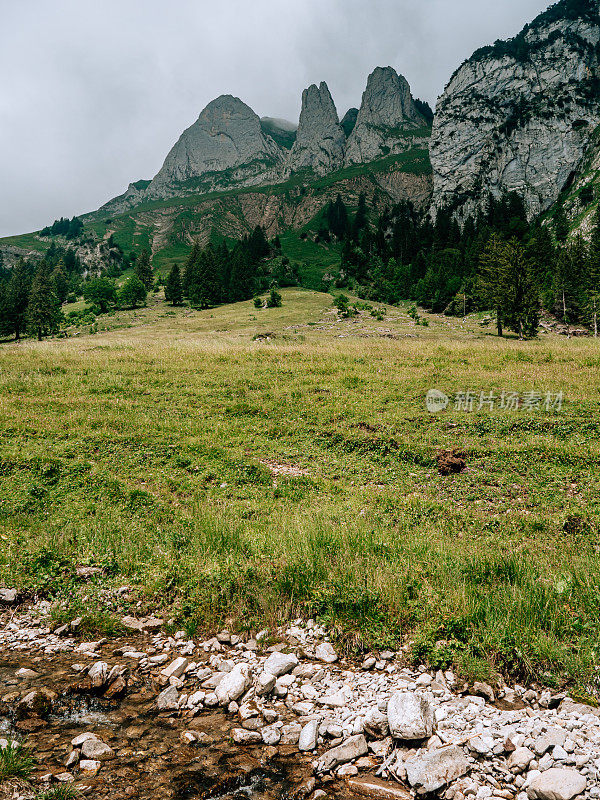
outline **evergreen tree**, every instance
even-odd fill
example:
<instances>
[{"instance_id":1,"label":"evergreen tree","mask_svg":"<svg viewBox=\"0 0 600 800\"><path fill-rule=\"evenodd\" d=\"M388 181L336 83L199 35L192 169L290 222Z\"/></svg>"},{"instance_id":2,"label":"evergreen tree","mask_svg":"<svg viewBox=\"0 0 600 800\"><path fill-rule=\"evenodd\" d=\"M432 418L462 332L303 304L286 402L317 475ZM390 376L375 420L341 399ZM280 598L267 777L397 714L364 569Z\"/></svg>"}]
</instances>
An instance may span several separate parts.
<instances>
[{"instance_id":1,"label":"evergreen tree","mask_svg":"<svg viewBox=\"0 0 600 800\"><path fill-rule=\"evenodd\" d=\"M250 260L255 263L269 256L271 252L271 250L265 235L264 229L260 226L256 226L249 238L247 244Z\"/></svg>"},{"instance_id":2,"label":"evergreen tree","mask_svg":"<svg viewBox=\"0 0 600 800\"><path fill-rule=\"evenodd\" d=\"M506 293L505 320L508 327L519 334L519 338L536 336L539 322L540 301L532 262L527 257L525 248L517 239L513 239L505 244L503 260L501 267L502 276L506 284Z\"/></svg>"},{"instance_id":3,"label":"evergreen tree","mask_svg":"<svg viewBox=\"0 0 600 800\"><path fill-rule=\"evenodd\" d=\"M136 261L134 268L134 273L142 283L147 290L150 290L153 284L154 279L150 256L149 252L144 248Z\"/></svg>"},{"instance_id":4,"label":"evergreen tree","mask_svg":"<svg viewBox=\"0 0 600 800\"><path fill-rule=\"evenodd\" d=\"M201 247L199 241L195 240L185 265L183 279L183 289L185 296L189 297L190 286L192 286L198 279L197 277L198 267L201 251Z\"/></svg>"},{"instance_id":5,"label":"evergreen tree","mask_svg":"<svg viewBox=\"0 0 600 800\"><path fill-rule=\"evenodd\" d=\"M246 300L254 296L256 283L256 271L248 252L242 245L238 245L234 250L231 259L231 270L230 293L231 300L234 302Z\"/></svg>"},{"instance_id":6,"label":"evergreen tree","mask_svg":"<svg viewBox=\"0 0 600 800\"><path fill-rule=\"evenodd\" d=\"M169 273L165 287L165 299L174 306L178 306L182 304L183 300L183 290L179 265L174 263Z\"/></svg>"},{"instance_id":7,"label":"evergreen tree","mask_svg":"<svg viewBox=\"0 0 600 800\"><path fill-rule=\"evenodd\" d=\"M24 261L20 259L13 268L6 288L5 301L5 324L7 331L15 334L15 339L19 340L26 324L26 315L31 285L30 273Z\"/></svg>"},{"instance_id":8,"label":"evergreen tree","mask_svg":"<svg viewBox=\"0 0 600 800\"><path fill-rule=\"evenodd\" d=\"M360 232L364 230L368 224L366 201L366 195L362 192L359 196L358 206L356 214L352 224L352 229L351 234L353 242L358 242Z\"/></svg>"},{"instance_id":9,"label":"evergreen tree","mask_svg":"<svg viewBox=\"0 0 600 800\"><path fill-rule=\"evenodd\" d=\"M68 281L63 261L61 259L51 273L51 280L54 292L60 304L65 302L68 292Z\"/></svg>"},{"instance_id":10,"label":"evergreen tree","mask_svg":"<svg viewBox=\"0 0 600 800\"><path fill-rule=\"evenodd\" d=\"M566 243L569 233L569 224L564 207L562 205L554 215L553 221L556 240L561 244Z\"/></svg>"},{"instance_id":11,"label":"evergreen tree","mask_svg":"<svg viewBox=\"0 0 600 800\"><path fill-rule=\"evenodd\" d=\"M278 290L277 284L272 284L270 289L270 293L266 303L268 308L282 307L282 297Z\"/></svg>"},{"instance_id":12,"label":"evergreen tree","mask_svg":"<svg viewBox=\"0 0 600 800\"><path fill-rule=\"evenodd\" d=\"M196 308L204 309L219 303L221 299L222 288L219 282L217 256L213 246L209 244L205 249L198 252L197 257L190 275L187 293L190 304Z\"/></svg>"},{"instance_id":13,"label":"evergreen tree","mask_svg":"<svg viewBox=\"0 0 600 800\"><path fill-rule=\"evenodd\" d=\"M585 316L586 298L586 270L588 258L586 248L582 238L578 236L561 249L557 258L554 279L554 311L567 327L570 337L570 326L582 320Z\"/></svg>"},{"instance_id":14,"label":"evergreen tree","mask_svg":"<svg viewBox=\"0 0 600 800\"><path fill-rule=\"evenodd\" d=\"M43 336L54 332L58 329L61 317L58 299L54 293L48 265L43 260L39 265L32 283L26 313L28 326L41 342Z\"/></svg>"},{"instance_id":15,"label":"evergreen tree","mask_svg":"<svg viewBox=\"0 0 600 800\"><path fill-rule=\"evenodd\" d=\"M507 303L507 288L503 273L504 255L505 244L498 234L493 234L490 238L485 249L481 254L477 279L477 293L482 306L495 312L498 336L502 338L505 321L505 315Z\"/></svg>"},{"instance_id":16,"label":"evergreen tree","mask_svg":"<svg viewBox=\"0 0 600 800\"><path fill-rule=\"evenodd\" d=\"M587 298L588 315L596 338L598 334L600 307L600 205L595 214L595 222L592 234L588 253L586 290Z\"/></svg>"}]
</instances>

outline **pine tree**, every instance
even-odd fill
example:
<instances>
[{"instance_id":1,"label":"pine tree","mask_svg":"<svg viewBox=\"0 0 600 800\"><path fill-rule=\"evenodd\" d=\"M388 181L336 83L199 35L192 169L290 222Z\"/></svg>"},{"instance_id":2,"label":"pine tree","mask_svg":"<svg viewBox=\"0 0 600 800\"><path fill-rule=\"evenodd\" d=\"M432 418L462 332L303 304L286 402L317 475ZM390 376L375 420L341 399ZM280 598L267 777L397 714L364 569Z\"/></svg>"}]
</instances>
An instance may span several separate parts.
<instances>
[{"instance_id":1,"label":"pine tree","mask_svg":"<svg viewBox=\"0 0 600 800\"><path fill-rule=\"evenodd\" d=\"M360 232L366 228L368 224L367 210L366 205L366 195L362 192L359 196L358 205L356 214L352 224L352 238L354 242L358 242Z\"/></svg>"},{"instance_id":2,"label":"pine tree","mask_svg":"<svg viewBox=\"0 0 600 800\"><path fill-rule=\"evenodd\" d=\"M136 261L134 268L134 273L142 283L147 290L150 290L153 284L154 279L150 256L149 252L144 248Z\"/></svg>"},{"instance_id":3,"label":"pine tree","mask_svg":"<svg viewBox=\"0 0 600 800\"><path fill-rule=\"evenodd\" d=\"M505 315L507 302L506 293L506 284L503 273L504 255L505 242L497 234L493 234L489 239L485 248L481 254L477 279L477 292L479 299L483 306L495 312L498 336L502 338L505 321Z\"/></svg>"},{"instance_id":4,"label":"pine tree","mask_svg":"<svg viewBox=\"0 0 600 800\"><path fill-rule=\"evenodd\" d=\"M558 242L562 244L566 243L569 233L569 224L564 207L562 205L556 212L553 219L555 236Z\"/></svg>"},{"instance_id":5,"label":"pine tree","mask_svg":"<svg viewBox=\"0 0 600 800\"><path fill-rule=\"evenodd\" d=\"M598 337L600 305L600 207L599 205L595 215L595 224L593 229L589 247L586 274L586 288L588 312L591 324L594 332L594 336Z\"/></svg>"},{"instance_id":6,"label":"pine tree","mask_svg":"<svg viewBox=\"0 0 600 800\"><path fill-rule=\"evenodd\" d=\"M560 251L557 258L554 278L554 311L567 327L567 335L570 336L570 326L582 320L585 316L586 298L586 268L588 260L587 250L582 238L578 236L563 247Z\"/></svg>"},{"instance_id":7,"label":"pine tree","mask_svg":"<svg viewBox=\"0 0 600 800\"><path fill-rule=\"evenodd\" d=\"M183 290L179 265L174 263L169 273L165 287L165 299L174 306L178 306L182 304L183 300Z\"/></svg>"},{"instance_id":8,"label":"pine tree","mask_svg":"<svg viewBox=\"0 0 600 800\"><path fill-rule=\"evenodd\" d=\"M61 316L60 311L60 305L54 293L48 266L43 260L39 265L32 283L27 310L27 321L32 332L36 334L40 342L44 335L55 332L58 328Z\"/></svg>"},{"instance_id":9,"label":"pine tree","mask_svg":"<svg viewBox=\"0 0 600 800\"><path fill-rule=\"evenodd\" d=\"M535 278L533 263L528 259L524 246L516 239L505 241L493 233L481 257L477 286L480 299L496 312L498 335L502 337L504 325L518 333L520 338L536 335L539 320L539 296Z\"/></svg>"},{"instance_id":10,"label":"pine tree","mask_svg":"<svg viewBox=\"0 0 600 800\"><path fill-rule=\"evenodd\" d=\"M197 281L197 274L200 255L202 251L199 241L195 240L189 255L184 269L183 280L183 287L184 295L189 298L190 287Z\"/></svg>"},{"instance_id":11,"label":"pine tree","mask_svg":"<svg viewBox=\"0 0 600 800\"><path fill-rule=\"evenodd\" d=\"M232 302L246 300L254 296L256 285L256 271L247 251L243 246L239 245L234 250L231 260L231 270L230 293Z\"/></svg>"},{"instance_id":12,"label":"pine tree","mask_svg":"<svg viewBox=\"0 0 600 800\"><path fill-rule=\"evenodd\" d=\"M61 259L54 269L51 275L51 279L54 292L60 304L65 302L68 292L68 282L63 262Z\"/></svg>"},{"instance_id":13,"label":"pine tree","mask_svg":"<svg viewBox=\"0 0 600 800\"><path fill-rule=\"evenodd\" d=\"M15 334L15 339L19 340L20 336L26 325L26 314L31 286L31 280L29 271L24 261L20 259L13 268L6 289L5 304L5 317L7 329Z\"/></svg>"},{"instance_id":14,"label":"pine tree","mask_svg":"<svg viewBox=\"0 0 600 800\"><path fill-rule=\"evenodd\" d=\"M505 319L508 327L519 334L520 339L536 335L539 323L540 300L535 278L533 264L527 257L525 249L518 239L513 239L505 244L503 262L501 268L502 277L506 284L506 294Z\"/></svg>"}]
</instances>

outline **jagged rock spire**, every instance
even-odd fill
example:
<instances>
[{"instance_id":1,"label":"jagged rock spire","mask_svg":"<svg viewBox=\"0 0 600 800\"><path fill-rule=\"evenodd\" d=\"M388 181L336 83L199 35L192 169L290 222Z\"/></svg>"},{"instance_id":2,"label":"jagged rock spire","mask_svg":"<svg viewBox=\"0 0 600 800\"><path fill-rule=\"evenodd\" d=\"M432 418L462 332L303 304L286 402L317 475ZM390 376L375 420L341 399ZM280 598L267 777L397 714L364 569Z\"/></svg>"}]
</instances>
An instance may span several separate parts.
<instances>
[{"instance_id":1,"label":"jagged rock spire","mask_svg":"<svg viewBox=\"0 0 600 800\"><path fill-rule=\"evenodd\" d=\"M411 131L426 124L413 100L408 82L391 67L377 67L369 77L356 124L349 138L345 158L346 164L363 163L375 160L392 152L401 152L410 142L410 138L405 140L402 135Z\"/></svg>"},{"instance_id":2,"label":"jagged rock spire","mask_svg":"<svg viewBox=\"0 0 600 800\"><path fill-rule=\"evenodd\" d=\"M303 92L301 114L296 139L287 164L289 172L296 172L302 169L312 169L316 174L323 175L342 166L346 138L340 124L337 112L327 84L323 82L318 87L314 84Z\"/></svg>"}]
</instances>

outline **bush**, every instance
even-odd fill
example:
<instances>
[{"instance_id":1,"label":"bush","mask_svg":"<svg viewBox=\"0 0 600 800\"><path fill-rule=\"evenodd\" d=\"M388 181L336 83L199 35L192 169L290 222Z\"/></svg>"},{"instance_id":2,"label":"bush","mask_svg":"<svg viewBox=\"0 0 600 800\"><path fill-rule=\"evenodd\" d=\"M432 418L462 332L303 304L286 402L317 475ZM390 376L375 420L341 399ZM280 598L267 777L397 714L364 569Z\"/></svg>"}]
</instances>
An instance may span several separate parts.
<instances>
[{"instance_id":1,"label":"bush","mask_svg":"<svg viewBox=\"0 0 600 800\"><path fill-rule=\"evenodd\" d=\"M147 294L146 288L139 278L134 275L122 286L118 294L119 303L122 307L129 308L134 308L146 304Z\"/></svg>"},{"instance_id":2,"label":"bush","mask_svg":"<svg viewBox=\"0 0 600 800\"><path fill-rule=\"evenodd\" d=\"M253 301L254 305L255 308L259 309L263 307L263 300L259 296L255 296Z\"/></svg>"},{"instance_id":3,"label":"bush","mask_svg":"<svg viewBox=\"0 0 600 800\"><path fill-rule=\"evenodd\" d=\"M276 287L272 287L270 293L269 297L267 299L267 307L269 308L282 307L282 296L278 291Z\"/></svg>"},{"instance_id":4,"label":"bush","mask_svg":"<svg viewBox=\"0 0 600 800\"><path fill-rule=\"evenodd\" d=\"M86 282L83 287L83 296L85 300L98 308L100 313L106 313L110 307L115 305L117 301L117 293L114 281L106 277L92 279Z\"/></svg>"}]
</instances>

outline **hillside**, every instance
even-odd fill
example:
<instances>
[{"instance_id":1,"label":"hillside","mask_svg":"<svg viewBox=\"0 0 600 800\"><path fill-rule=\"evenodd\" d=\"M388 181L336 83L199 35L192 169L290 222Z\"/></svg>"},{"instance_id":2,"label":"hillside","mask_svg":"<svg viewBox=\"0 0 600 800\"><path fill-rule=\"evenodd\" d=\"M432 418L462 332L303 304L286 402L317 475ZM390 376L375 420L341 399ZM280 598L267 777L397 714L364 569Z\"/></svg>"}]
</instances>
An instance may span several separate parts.
<instances>
[{"instance_id":1,"label":"hillside","mask_svg":"<svg viewBox=\"0 0 600 800\"><path fill-rule=\"evenodd\" d=\"M112 215L108 207L82 217L86 233L91 233L100 240L113 236L116 243L126 252L151 249L155 268L161 269L174 261L183 261L196 237L204 244L214 237L238 238L252 231L257 224L263 226L269 237L284 234L284 252L302 264L307 262L304 272L308 285L317 288L322 275L332 263L339 261L339 254L331 248L298 238L304 232L314 238L321 213L329 201L340 194L350 208L356 208L360 193L366 193L370 205L381 207L409 198L423 212L427 207L431 191L431 169L426 148L415 147L402 154L389 156L367 164L356 164L319 178L306 173L297 175L277 185L188 194L184 196L144 202L125 212ZM25 251L44 252L51 242L35 233L0 239L0 248L21 248Z\"/></svg>"}]
</instances>

